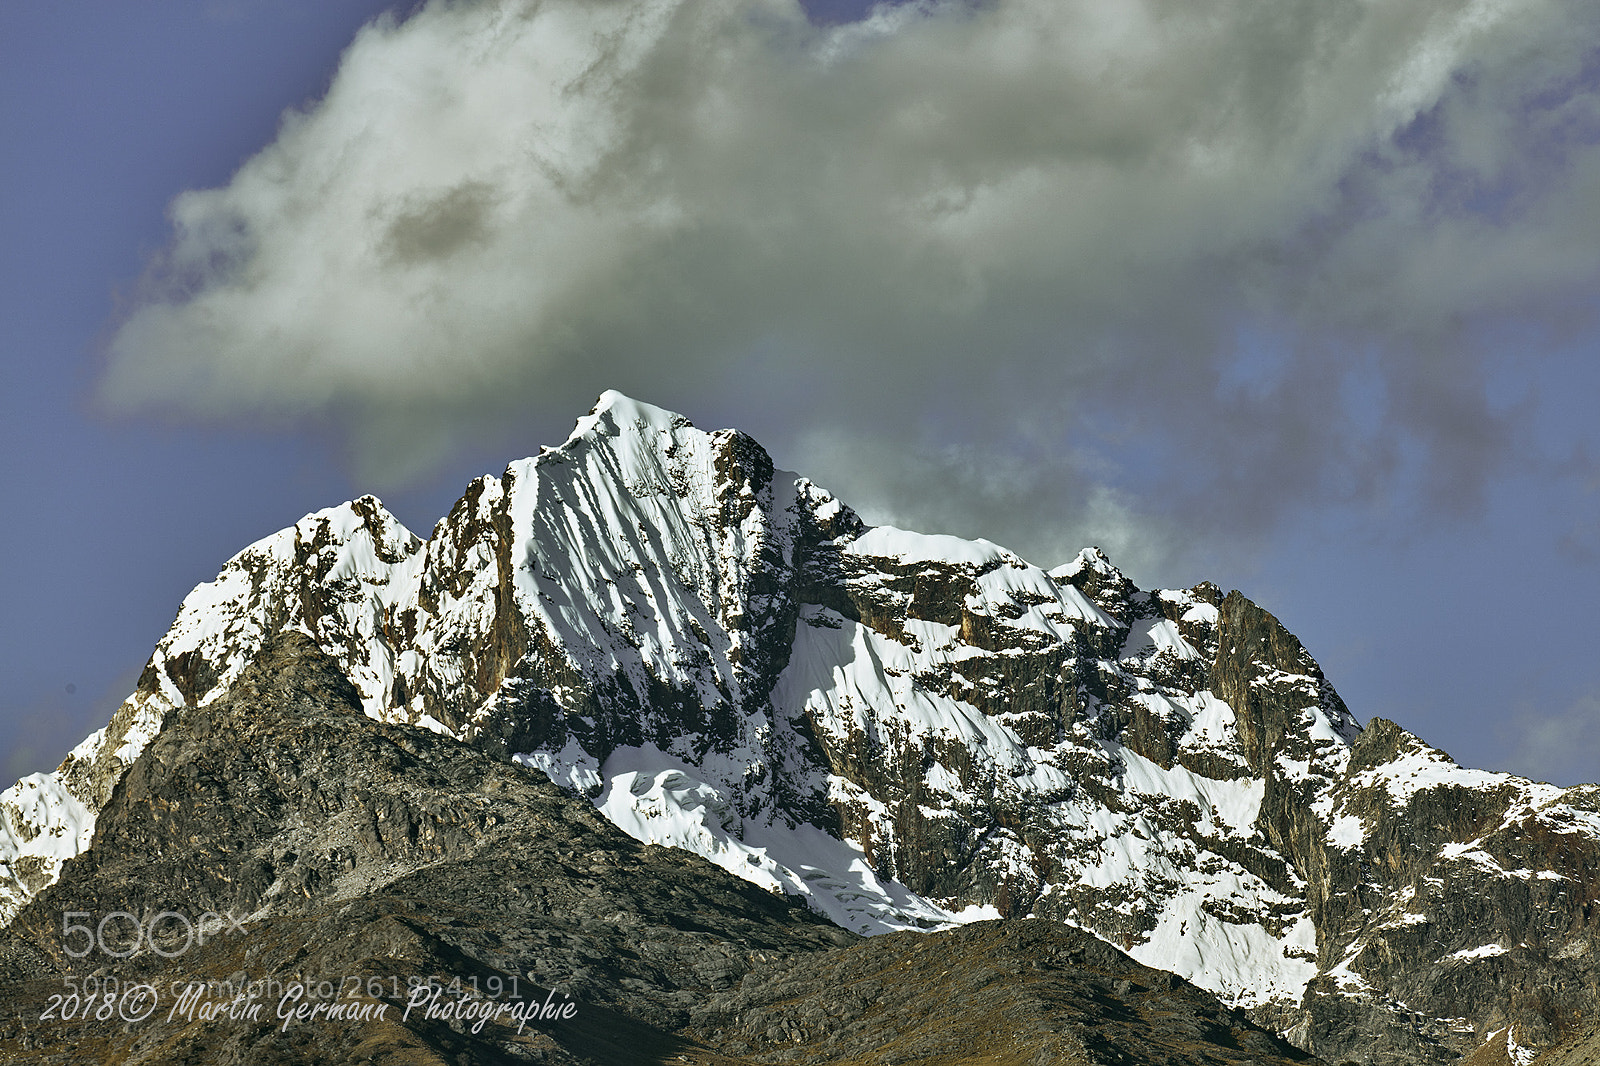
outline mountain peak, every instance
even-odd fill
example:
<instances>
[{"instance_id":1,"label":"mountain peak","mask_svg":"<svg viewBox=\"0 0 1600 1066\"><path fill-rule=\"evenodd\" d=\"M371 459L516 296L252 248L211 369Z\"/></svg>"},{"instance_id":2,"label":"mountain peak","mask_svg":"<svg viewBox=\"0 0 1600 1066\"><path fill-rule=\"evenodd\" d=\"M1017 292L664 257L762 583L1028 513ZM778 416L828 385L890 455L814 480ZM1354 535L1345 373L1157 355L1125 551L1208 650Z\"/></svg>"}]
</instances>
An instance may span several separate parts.
<instances>
[{"instance_id":1,"label":"mountain peak","mask_svg":"<svg viewBox=\"0 0 1600 1066\"><path fill-rule=\"evenodd\" d=\"M0 796L0 918L7 918L92 837L94 820L128 767L153 740L284 655L349 679L348 703L384 725L447 734L494 758L538 770L640 841L685 849L769 891L794 897L851 932L935 929L983 918L1041 917L1077 926L1289 1029L1332 1060L1403 1047L1407 1063L1442 1065L1496 1027L1594 1008L1577 992L1600 980L1600 959L1573 930L1586 928L1584 863L1600 860L1600 791L1561 790L1460 768L1429 748L1364 735L1309 652L1262 607L1203 582L1185 590L1141 590L1096 547L1049 573L990 542L864 525L840 500L775 465L758 442L736 430L701 431L681 416L608 390L563 445L474 481L424 543L369 497L314 513L247 548L187 597L128 702L59 768ZM1535 980L1545 998L1507 1001L1500 990ZM1449 914L1449 945L1415 931Z\"/></svg>"},{"instance_id":2,"label":"mountain peak","mask_svg":"<svg viewBox=\"0 0 1600 1066\"><path fill-rule=\"evenodd\" d=\"M1066 579L1082 571L1087 570L1106 575L1122 576L1120 571L1116 568L1103 550L1097 546L1083 548L1073 561L1059 568L1056 572Z\"/></svg>"},{"instance_id":3,"label":"mountain peak","mask_svg":"<svg viewBox=\"0 0 1600 1066\"><path fill-rule=\"evenodd\" d=\"M567 443L597 433L603 436L617 436L627 432L669 431L681 428L694 428L686 416L632 398L614 389L608 389L601 393L588 414L578 419L573 431L568 436Z\"/></svg>"}]
</instances>

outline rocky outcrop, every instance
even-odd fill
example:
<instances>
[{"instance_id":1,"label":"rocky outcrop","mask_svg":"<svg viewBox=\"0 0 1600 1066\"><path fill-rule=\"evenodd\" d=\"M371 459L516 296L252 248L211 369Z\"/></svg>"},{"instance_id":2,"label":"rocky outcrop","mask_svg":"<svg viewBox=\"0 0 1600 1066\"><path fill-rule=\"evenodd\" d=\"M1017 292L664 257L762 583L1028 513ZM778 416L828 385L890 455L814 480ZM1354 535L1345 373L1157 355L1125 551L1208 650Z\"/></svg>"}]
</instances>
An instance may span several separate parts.
<instances>
[{"instance_id":1,"label":"rocky outcrop","mask_svg":"<svg viewBox=\"0 0 1600 1066\"><path fill-rule=\"evenodd\" d=\"M1389 721L1375 719L1352 750L1349 767L1334 794L1320 929L1323 976L1302 1004L1299 1033L1333 1059L1366 1057L1376 1063L1453 1062L1459 1054L1509 1032L1527 1060L1538 1049L1571 1037L1595 1011L1595 988L1600 986L1597 865L1596 828L1600 828L1600 791L1591 786L1565 790L1458 767L1445 755ZM1385 1012L1375 1006L1385 1003L1405 1006Z\"/></svg>"},{"instance_id":2,"label":"rocky outcrop","mask_svg":"<svg viewBox=\"0 0 1600 1066\"><path fill-rule=\"evenodd\" d=\"M864 940L844 949L760 965L736 990L724 993L695 1014L691 1034L755 1063L1048 1063L1068 1066L1131 1063L1142 1065L1315 1063L1314 1059L1171 974L1140 966L1104 942L1055 922L1027 919L1010 922L984 922L936 934L896 933Z\"/></svg>"}]
</instances>

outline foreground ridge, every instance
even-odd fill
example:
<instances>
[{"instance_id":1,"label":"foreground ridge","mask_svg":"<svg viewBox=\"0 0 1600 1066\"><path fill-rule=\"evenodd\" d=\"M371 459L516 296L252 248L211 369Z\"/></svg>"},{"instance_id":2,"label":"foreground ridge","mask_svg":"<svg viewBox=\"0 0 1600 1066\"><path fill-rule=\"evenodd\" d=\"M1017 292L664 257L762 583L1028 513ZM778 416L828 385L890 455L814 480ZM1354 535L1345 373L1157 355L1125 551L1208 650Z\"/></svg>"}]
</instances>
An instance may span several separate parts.
<instances>
[{"instance_id":1,"label":"foreground ridge","mask_svg":"<svg viewBox=\"0 0 1600 1066\"><path fill-rule=\"evenodd\" d=\"M1561 1039L1594 1004L1599 811L1595 786L1565 789L1470 769L1381 718L1361 729L1308 652L1264 609L1206 582L1184 590L1141 591L1096 548L1048 572L993 544L866 525L847 506L804 478L777 470L757 442L737 431L701 432L681 416L607 392L563 444L476 481L424 542L369 497L313 514L246 549L188 597L127 703L51 775L34 775L0 797L0 917L11 918L96 837L95 819L140 753L185 712L220 700L274 634L302 632L349 677L362 712L378 722L433 730L545 775L636 839L691 851L858 934L938 929L985 918L1043 917L1090 931L1147 965L1178 974L1331 1060L1443 1064L1496 1039L1511 1060Z\"/></svg>"}]
</instances>

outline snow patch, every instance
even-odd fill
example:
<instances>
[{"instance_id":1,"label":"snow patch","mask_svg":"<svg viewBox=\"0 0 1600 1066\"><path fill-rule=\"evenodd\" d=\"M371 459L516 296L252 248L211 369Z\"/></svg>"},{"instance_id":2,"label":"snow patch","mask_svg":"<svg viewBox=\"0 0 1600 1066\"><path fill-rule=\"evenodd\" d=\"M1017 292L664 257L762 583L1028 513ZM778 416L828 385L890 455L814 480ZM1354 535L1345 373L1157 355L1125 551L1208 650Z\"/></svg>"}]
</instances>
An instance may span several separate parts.
<instances>
[{"instance_id":1,"label":"snow patch","mask_svg":"<svg viewBox=\"0 0 1600 1066\"><path fill-rule=\"evenodd\" d=\"M599 795L604 786L604 779L601 775L599 762L569 737L564 747L558 752L537 751L512 755L512 761L522 766L541 771L556 785L576 792L591 799Z\"/></svg>"},{"instance_id":2,"label":"snow patch","mask_svg":"<svg viewBox=\"0 0 1600 1066\"><path fill-rule=\"evenodd\" d=\"M726 789L706 780L704 771L650 745L618 748L606 761L600 773L603 783L595 804L611 822L641 842L677 847L698 854L733 874L776 893L800 896L814 909L848 930L869 934L911 929L939 929L967 920L940 907L892 881L877 877L862 848L809 825L740 819Z\"/></svg>"},{"instance_id":3,"label":"snow patch","mask_svg":"<svg viewBox=\"0 0 1600 1066\"><path fill-rule=\"evenodd\" d=\"M32 878L21 868L36 867L52 882L60 864L84 851L92 840L96 815L51 773L36 773L24 777L0 795L0 877L25 883ZM26 902L26 897L14 899L0 896L0 923L8 922Z\"/></svg>"},{"instance_id":4,"label":"snow patch","mask_svg":"<svg viewBox=\"0 0 1600 1066\"><path fill-rule=\"evenodd\" d=\"M862 533L844 549L849 554L894 559L904 563L929 562L971 566L981 569L996 563L1021 561L1005 549L986 540L966 540L955 536L922 534L889 526L876 526Z\"/></svg>"},{"instance_id":5,"label":"snow patch","mask_svg":"<svg viewBox=\"0 0 1600 1066\"><path fill-rule=\"evenodd\" d=\"M1130 628L1121 652L1123 658L1141 657L1169 652L1182 660L1193 660L1201 658L1196 649L1185 640L1174 623L1164 618L1147 618L1135 621Z\"/></svg>"},{"instance_id":6,"label":"snow patch","mask_svg":"<svg viewBox=\"0 0 1600 1066\"><path fill-rule=\"evenodd\" d=\"M1330 843L1339 848L1349 850L1361 847L1366 840L1367 826L1359 816L1345 814L1335 819L1328 830L1327 838Z\"/></svg>"},{"instance_id":7,"label":"snow patch","mask_svg":"<svg viewBox=\"0 0 1600 1066\"><path fill-rule=\"evenodd\" d=\"M1474 948L1459 950L1445 957L1442 961L1467 961L1502 956L1507 954L1507 949L1501 945L1491 943Z\"/></svg>"}]
</instances>

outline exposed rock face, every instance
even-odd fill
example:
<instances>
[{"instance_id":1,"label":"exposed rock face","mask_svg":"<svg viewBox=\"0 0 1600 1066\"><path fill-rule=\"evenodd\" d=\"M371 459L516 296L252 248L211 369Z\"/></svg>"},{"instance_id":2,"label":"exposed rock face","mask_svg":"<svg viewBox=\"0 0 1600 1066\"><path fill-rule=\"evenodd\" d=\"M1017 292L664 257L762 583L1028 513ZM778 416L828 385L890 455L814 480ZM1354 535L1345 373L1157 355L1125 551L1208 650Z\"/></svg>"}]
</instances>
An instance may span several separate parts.
<instances>
[{"instance_id":1,"label":"exposed rock face","mask_svg":"<svg viewBox=\"0 0 1600 1066\"><path fill-rule=\"evenodd\" d=\"M1354 746L1345 776L1335 794L1333 841L1326 853L1321 945L1323 972L1305 1000L1298 1031L1313 1045L1369 1055L1374 1063L1449 1062L1469 1031L1477 1040L1510 1033L1525 1058L1581 1028L1594 1015L1600 859L1594 786L1563 790L1499 775L1459 769L1447 756L1390 722L1376 718ZM1379 1011L1375 991L1404 1010Z\"/></svg>"},{"instance_id":2,"label":"exposed rock face","mask_svg":"<svg viewBox=\"0 0 1600 1066\"><path fill-rule=\"evenodd\" d=\"M13 885L0 904L9 915L92 837L95 817L128 764L181 713L218 701L269 635L300 630L341 665L369 718L432 728L547 774L638 839L688 849L758 885L794 896L856 933L935 928L974 918L1040 916L1079 926L1242 1007L1332 1060L1443 1064L1507 1029L1533 1049L1561 1038L1579 1010L1595 1011L1600 794L1464 769L1388 722L1361 729L1302 645L1258 605L1210 585L1142 592L1095 548L1049 573L990 543L869 526L810 481L777 470L757 443L737 431L701 432L680 417L609 393L563 445L477 481L425 542L408 533L370 497L316 514L248 548L189 596L128 704L58 770L6 794L0 852Z\"/></svg>"},{"instance_id":3,"label":"exposed rock face","mask_svg":"<svg viewBox=\"0 0 1600 1066\"><path fill-rule=\"evenodd\" d=\"M276 635L223 699L181 711L132 765L103 807L95 842L0 935L8 1014L0 1022L0 1056L6 1063L502 1063L905 1061L896 1049L932 1048L943 1062L970 1061L974 1043L1003 1019L1006 1048L1014 1062L1287 1063L1307 1058L1171 975L1145 969L1084 933L1054 925L972 928L850 947L859 938L684 851L639 844L543 777L429 732L361 717L359 693L307 636ZM95 949L76 959L78 931L63 936L62 913L93 926L103 914L233 914L199 947L176 917L155 924L156 941L122 960ZM486 1024L406 1010L413 975L484 990L473 1002L574 1004L573 1016L519 1026L506 1016ZM121 1009L125 987L148 983L162 1002L146 1019L66 1017L50 1000L70 988L106 987L113 976ZM297 1020L279 1011L296 984L325 982L350 1015ZM132 923L119 918L108 947L122 955ZM238 1003L237 1016L204 1017L204 1005ZM176 996L193 982L213 983L185 1007Z\"/></svg>"}]
</instances>

